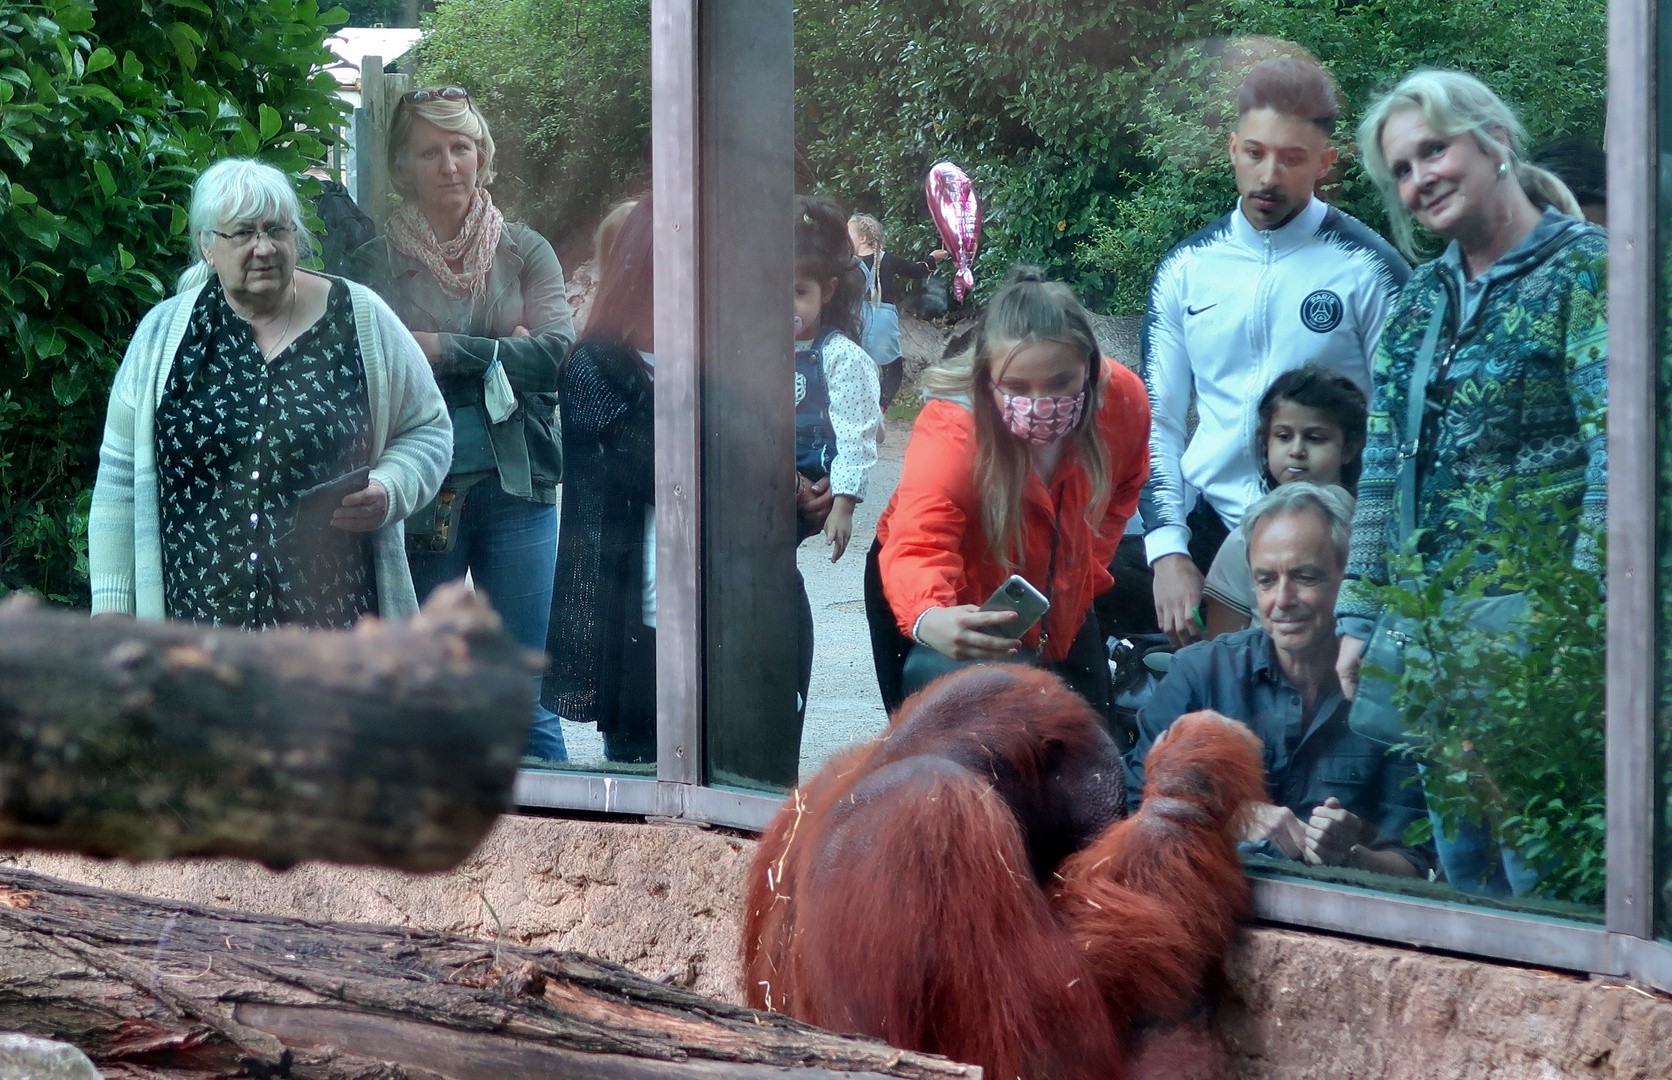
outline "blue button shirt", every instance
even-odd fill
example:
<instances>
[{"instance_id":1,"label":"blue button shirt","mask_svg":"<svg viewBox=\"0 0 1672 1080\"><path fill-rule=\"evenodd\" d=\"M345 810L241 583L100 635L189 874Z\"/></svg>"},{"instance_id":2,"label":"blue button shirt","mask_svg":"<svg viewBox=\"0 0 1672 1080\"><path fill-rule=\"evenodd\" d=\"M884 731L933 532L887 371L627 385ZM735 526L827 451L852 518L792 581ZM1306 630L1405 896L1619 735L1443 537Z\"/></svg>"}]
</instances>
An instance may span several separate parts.
<instances>
[{"instance_id":1,"label":"blue button shirt","mask_svg":"<svg viewBox=\"0 0 1672 1080\"><path fill-rule=\"evenodd\" d=\"M1305 717L1301 692L1289 682L1277 660L1270 637L1258 627L1183 648L1173 656L1171 667L1140 714L1138 742L1127 760L1129 804L1134 812L1141 800L1144 778L1141 764L1155 740L1178 716L1207 708L1247 724L1262 741L1268 795L1275 804L1289 808L1304 822L1328 796L1377 830L1368 848L1397 851L1423 873L1434 865L1431 846L1413 850L1402 843L1404 829L1427 811L1414 763L1353 732L1347 724L1348 703L1333 682L1319 697L1310 721Z\"/></svg>"}]
</instances>

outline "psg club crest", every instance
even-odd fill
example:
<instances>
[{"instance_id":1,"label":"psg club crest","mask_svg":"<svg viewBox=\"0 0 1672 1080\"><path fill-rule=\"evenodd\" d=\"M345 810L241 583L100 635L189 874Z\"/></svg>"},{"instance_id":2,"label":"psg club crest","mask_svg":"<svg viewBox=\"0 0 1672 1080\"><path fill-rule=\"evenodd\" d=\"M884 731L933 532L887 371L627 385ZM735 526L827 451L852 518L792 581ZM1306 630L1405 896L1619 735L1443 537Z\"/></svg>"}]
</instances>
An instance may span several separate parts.
<instances>
[{"instance_id":1,"label":"psg club crest","mask_svg":"<svg viewBox=\"0 0 1672 1080\"><path fill-rule=\"evenodd\" d=\"M1313 292L1303 300L1300 310L1301 319L1308 328L1317 333L1327 333L1335 329L1341 321L1344 310L1343 302L1335 292L1327 290L1319 290Z\"/></svg>"}]
</instances>

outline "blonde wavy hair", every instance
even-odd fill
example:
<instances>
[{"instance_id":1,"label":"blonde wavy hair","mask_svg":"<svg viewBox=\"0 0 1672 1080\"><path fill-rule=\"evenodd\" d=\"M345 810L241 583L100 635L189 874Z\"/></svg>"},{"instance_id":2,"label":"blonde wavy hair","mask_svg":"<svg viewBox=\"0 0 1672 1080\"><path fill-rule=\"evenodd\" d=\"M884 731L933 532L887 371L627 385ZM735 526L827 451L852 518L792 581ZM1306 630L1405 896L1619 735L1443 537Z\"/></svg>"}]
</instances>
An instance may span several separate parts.
<instances>
[{"instance_id":1,"label":"blonde wavy hair","mask_svg":"<svg viewBox=\"0 0 1672 1080\"><path fill-rule=\"evenodd\" d=\"M1008 284L990 302L978 324L971 349L926 371L920 383L929 394L967 402L974 418L976 438L975 482L982 496L981 523L990 549L1011 571L1019 564L1022 546L1023 496L1031 464L1026 444L1012 435L1006 426L992 392L1012 359L1022 347L1039 342L1057 342L1075 349L1085 360L1087 399L1079 422L1068 438L1091 480L1091 497L1086 510L1087 523L1094 524L1102 517L1109 491L1108 452L1097 422L1104 390L1103 358L1086 313L1067 284L1045 280L1038 267L1022 266L1012 270Z\"/></svg>"},{"instance_id":2,"label":"blonde wavy hair","mask_svg":"<svg viewBox=\"0 0 1672 1080\"><path fill-rule=\"evenodd\" d=\"M476 178L477 186L485 187L494 180L495 144L486 120L471 100L448 100L437 98L422 103L402 100L395 110L390 126L387 163L391 186L404 199L412 198L415 191L407 176L409 154L408 139L414 118L423 119L446 131L465 135L476 142L481 159Z\"/></svg>"},{"instance_id":3,"label":"blonde wavy hair","mask_svg":"<svg viewBox=\"0 0 1672 1080\"><path fill-rule=\"evenodd\" d=\"M1424 68L1411 74L1372 105L1358 127L1357 142L1364 167L1384 198L1396 246L1409 257L1419 261L1425 257L1416 243L1413 217L1398 195L1398 186L1381 144L1382 132L1394 115L1409 110L1419 110L1430 129L1444 138L1469 133L1482 151L1511 169L1527 196L1541 209L1551 207L1582 220L1583 214L1571 191L1555 174L1521 159L1525 131L1511 108L1478 78L1461 71Z\"/></svg>"}]
</instances>

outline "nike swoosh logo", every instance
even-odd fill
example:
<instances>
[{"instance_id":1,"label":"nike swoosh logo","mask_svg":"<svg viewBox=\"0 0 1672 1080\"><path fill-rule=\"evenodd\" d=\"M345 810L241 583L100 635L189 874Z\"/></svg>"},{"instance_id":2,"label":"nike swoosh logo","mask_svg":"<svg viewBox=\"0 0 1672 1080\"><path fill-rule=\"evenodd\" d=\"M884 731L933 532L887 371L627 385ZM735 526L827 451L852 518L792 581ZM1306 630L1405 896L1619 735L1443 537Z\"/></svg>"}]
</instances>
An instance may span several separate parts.
<instances>
[{"instance_id":1,"label":"nike swoosh logo","mask_svg":"<svg viewBox=\"0 0 1672 1080\"><path fill-rule=\"evenodd\" d=\"M1186 306L1188 315L1193 316L1198 315L1216 306L1218 302L1198 308Z\"/></svg>"}]
</instances>

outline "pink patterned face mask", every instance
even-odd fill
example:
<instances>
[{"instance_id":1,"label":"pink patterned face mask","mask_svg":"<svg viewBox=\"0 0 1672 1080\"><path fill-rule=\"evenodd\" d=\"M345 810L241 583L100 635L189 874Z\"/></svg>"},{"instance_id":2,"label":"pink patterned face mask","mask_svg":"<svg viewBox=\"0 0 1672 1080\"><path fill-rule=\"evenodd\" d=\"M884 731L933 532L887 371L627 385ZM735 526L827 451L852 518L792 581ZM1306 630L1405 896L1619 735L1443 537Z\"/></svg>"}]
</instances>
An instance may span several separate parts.
<instances>
[{"instance_id":1,"label":"pink patterned face mask","mask_svg":"<svg viewBox=\"0 0 1672 1080\"><path fill-rule=\"evenodd\" d=\"M1080 393L1071 397L1039 397L1013 396L1000 391L1003 420L1016 437L1035 446L1046 446L1067 436L1080 421L1087 395L1083 388Z\"/></svg>"}]
</instances>

